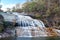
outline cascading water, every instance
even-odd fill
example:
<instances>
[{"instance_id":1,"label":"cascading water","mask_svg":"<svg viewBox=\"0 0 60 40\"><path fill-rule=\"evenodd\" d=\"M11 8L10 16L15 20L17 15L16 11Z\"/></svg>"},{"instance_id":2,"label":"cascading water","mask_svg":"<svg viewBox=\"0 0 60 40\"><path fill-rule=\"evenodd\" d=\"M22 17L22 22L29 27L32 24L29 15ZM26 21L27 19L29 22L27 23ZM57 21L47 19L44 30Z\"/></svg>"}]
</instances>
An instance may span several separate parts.
<instances>
[{"instance_id":1,"label":"cascading water","mask_svg":"<svg viewBox=\"0 0 60 40\"><path fill-rule=\"evenodd\" d=\"M31 37L36 36L34 37L38 36L45 35L47 34L43 31L46 31L44 29L45 27L43 22L39 20L34 19L28 16L21 15L17 13L13 13L15 16L16 14L16 24L17 22L19 27L16 28L16 30L17 36L24 37ZM40 30L37 29L41 28L40 29Z\"/></svg>"}]
</instances>

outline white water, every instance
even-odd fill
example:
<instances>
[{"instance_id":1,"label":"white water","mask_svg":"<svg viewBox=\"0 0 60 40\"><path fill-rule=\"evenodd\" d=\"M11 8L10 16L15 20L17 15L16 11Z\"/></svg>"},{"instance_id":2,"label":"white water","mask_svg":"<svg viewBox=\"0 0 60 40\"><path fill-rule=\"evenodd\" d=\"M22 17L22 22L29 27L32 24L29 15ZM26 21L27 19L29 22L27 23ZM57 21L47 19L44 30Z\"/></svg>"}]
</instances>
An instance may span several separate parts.
<instances>
[{"instance_id":1,"label":"white water","mask_svg":"<svg viewBox=\"0 0 60 40\"><path fill-rule=\"evenodd\" d=\"M42 34L42 36L47 34L43 31L45 31L44 28L45 28L44 23L40 20L34 19L28 16L21 15L17 13L13 13L16 17L16 24L17 22L19 26L20 27L16 28L17 34L17 36L22 37L33 37L31 31L31 29L34 29L34 32L38 34L35 34L35 38L37 36L41 36ZM37 31L39 26L40 29L41 30ZM21 33L21 31L22 31L22 32Z\"/></svg>"}]
</instances>

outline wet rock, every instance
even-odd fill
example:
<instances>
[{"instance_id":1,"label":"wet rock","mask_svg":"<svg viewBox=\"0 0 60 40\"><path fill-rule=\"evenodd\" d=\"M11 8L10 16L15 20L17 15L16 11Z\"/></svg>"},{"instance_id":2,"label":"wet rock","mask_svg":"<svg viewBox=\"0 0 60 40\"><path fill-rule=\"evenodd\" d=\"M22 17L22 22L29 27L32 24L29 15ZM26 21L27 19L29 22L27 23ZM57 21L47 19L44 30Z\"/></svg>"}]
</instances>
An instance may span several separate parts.
<instances>
[{"instance_id":1,"label":"wet rock","mask_svg":"<svg viewBox=\"0 0 60 40\"><path fill-rule=\"evenodd\" d=\"M10 37L11 36L15 36L15 34L11 33L12 34L5 32L1 33L0 34L0 38ZM15 33L15 32L14 31L14 33Z\"/></svg>"},{"instance_id":2,"label":"wet rock","mask_svg":"<svg viewBox=\"0 0 60 40\"><path fill-rule=\"evenodd\" d=\"M40 29L39 31L38 28L39 27L31 27L33 28L26 27L22 28L24 27L20 27L16 28L16 34L18 37L22 37L20 36L25 37L37 37L42 36L40 37L47 36L46 32L44 32L44 31ZM20 30L21 29L23 30Z\"/></svg>"},{"instance_id":3,"label":"wet rock","mask_svg":"<svg viewBox=\"0 0 60 40\"><path fill-rule=\"evenodd\" d=\"M3 25L4 18L1 14L0 16L0 32L2 32L3 28L4 30Z\"/></svg>"}]
</instances>

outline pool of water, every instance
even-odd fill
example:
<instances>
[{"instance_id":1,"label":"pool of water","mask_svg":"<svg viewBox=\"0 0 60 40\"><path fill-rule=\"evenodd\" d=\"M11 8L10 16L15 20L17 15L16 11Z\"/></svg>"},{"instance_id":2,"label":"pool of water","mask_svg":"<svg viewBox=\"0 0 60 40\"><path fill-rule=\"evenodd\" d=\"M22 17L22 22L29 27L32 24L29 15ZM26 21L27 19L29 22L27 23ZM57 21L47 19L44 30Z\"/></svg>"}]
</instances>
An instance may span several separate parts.
<instances>
[{"instance_id":1,"label":"pool of water","mask_svg":"<svg viewBox=\"0 0 60 40\"><path fill-rule=\"evenodd\" d=\"M60 40L60 37L34 37L36 38L32 37L33 38L25 37L10 37L6 38L1 38L0 40Z\"/></svg>"}]
</instances>

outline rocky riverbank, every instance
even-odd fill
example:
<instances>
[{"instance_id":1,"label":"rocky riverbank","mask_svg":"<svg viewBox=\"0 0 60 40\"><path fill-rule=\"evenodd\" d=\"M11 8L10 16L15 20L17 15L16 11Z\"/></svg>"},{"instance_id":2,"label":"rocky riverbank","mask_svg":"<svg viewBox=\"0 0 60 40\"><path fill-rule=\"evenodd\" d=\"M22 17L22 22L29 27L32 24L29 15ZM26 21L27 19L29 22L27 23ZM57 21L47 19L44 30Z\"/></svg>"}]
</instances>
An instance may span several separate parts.
<instances>
[{"instance_id":1,"label":"rocky riverbank","mask_svg":"<svg viewBox=\"0 0 60 40\"><path fill-rule=\"evenodd\" d=\"M0 38L3 38L13 36L15 35L15 31L8 28L4 31L5 32L0 33Z\"/></svg>"},{"instance_id":2,"label":"rocky riverbank","mask_svg":"<svg viewBox=\"0 0 60 40\"><path fill-rule=\"evenodd\" d=\"M4 33L0 33L0 38L3 38L12 36L12 34Z\"/></svg>"}]
</instances>

